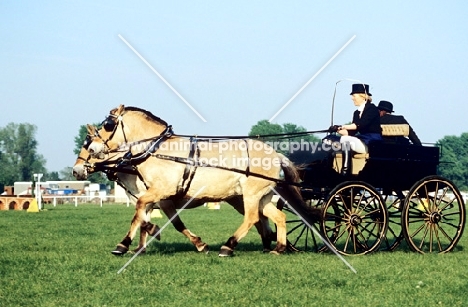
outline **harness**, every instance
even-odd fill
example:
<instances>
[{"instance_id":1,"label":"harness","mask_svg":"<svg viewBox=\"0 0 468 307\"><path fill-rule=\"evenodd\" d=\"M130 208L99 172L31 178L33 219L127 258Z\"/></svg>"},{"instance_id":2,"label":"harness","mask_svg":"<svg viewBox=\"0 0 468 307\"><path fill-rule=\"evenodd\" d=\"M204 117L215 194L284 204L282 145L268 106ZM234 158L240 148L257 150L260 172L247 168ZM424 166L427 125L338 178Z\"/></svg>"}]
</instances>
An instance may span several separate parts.
<instances>
[{"instance_id":1,"label":"harness","mask_svg":"<svg viewBox=\"0 0 468 307\"><path fill-rule=\"evenodd\" d=\"M171 161L178 163L185 164L184 171L176 189L177 193L174 197L176 198L185 196L196 173L198 167L204 167L215 168L237 173L247 176L252 176L274 182L278 184L286 184L301 187L301 184L270 177L250 171L250 154L248 150L249 146L246 146L247 159L248 163L245 169L242 169L211 164L200 160L200 150L199 143L206 141L218 141L238 139L242 140L247 143L247 139L257 138L257 139L274 137L287 139L295 136L308 135L312 133L326 132L329 130L321 130L295 133L248 136L198 136L180 135L174 134L171 125L167 125L159 136L149 138L129 143L125 143L128 151L119 158L115 159L111 158L100 162L96 162L89 166L94 168L94 170L104 172L110 180L114 180L133 196L136 198L121 182L116 175L117 172L137 175L148 190L148 186L137 167L150 157ZM190 149L187 157L181 157L166 155L157 152L163 143L173 137L189 138L190 142ZM121 152L122 148L113 151L109 149L108 143L114 135L118 127L121 125L125 142L127 142L122 118L123 114L119 116L110 114L102 123L102 127L107 131L112 133L105 141L97 130L94 136L99 138L108 148L108 153L115 152ZM132 147L146 142L150 142L143 151L135 154L132 153Z\"/></svg>"},{"instance_id":2,"label":"harness","mask_svg":"<svg viewBox=\"0 0 468 307\"><path fill-rule=\"evenodd\" d=\"M197 143L198 139L196 138L190 138L190 150L188 158L189 163L184 164L186 165L181 180L178 185L177 192L178 195L185 195L189 189L197 168L197 164L193 165L191 162L197 160L200 154L200 150Z\"/></svg>"}]
</instances>

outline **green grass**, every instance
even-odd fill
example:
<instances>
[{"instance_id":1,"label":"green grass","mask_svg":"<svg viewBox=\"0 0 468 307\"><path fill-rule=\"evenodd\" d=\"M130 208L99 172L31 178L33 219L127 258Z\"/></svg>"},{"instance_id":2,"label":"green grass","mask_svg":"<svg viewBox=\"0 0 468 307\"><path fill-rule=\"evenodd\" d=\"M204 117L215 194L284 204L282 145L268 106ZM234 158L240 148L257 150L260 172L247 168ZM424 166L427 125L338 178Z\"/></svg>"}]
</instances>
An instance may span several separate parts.
<instances>
[{"instance_id":1,"label":"green grass","mask_svg":"<svg viewBox=\"0 0 468 307\"><path fill-rule=\"evenodd\" d=\"M333 254L299 253L276 256L262 253L261 241L253 228L237 249L233 258L218 258L217 253L219 248L240 224L242 217L225 204L218 211L201 208L182 211L181 216L188 227L211 246L210 254L198 254L192 245L170 225L163 231L161 242L152 241L146 254L136 257L121 274L117 273L133 256L114 257L110 252L123 237L128 229L134 210L123 205L105 205L101 207L94 205L62 205L55 208L46 204L46 211L31 213L12 211L0 211L0 306L219 306L223 305L238 306L466 306L468 302L468 275L467 256L468 237L463 236L455 251L444 255L433 254L419 255L403 247L393 252L378 252L371 255L345 258L357 271L356 275ZM153 220L161 226L167 222L166 218Z\"/></svg>"}]
</instances>

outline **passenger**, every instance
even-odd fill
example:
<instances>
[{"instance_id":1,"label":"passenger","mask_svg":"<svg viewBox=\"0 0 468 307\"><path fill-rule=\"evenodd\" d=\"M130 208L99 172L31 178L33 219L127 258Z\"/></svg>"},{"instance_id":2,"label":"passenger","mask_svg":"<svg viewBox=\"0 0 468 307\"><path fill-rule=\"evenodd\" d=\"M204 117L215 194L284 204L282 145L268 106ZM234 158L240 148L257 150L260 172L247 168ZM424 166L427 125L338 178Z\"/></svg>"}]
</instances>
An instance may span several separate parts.
<instances>
[{"instance_id":1,"label":"passenger","mask_svg":"<svg viewBox=\"0 0 468 307\"><path fill-rule=\"evenodd\" d=\"M382 140L382 133L380 123L380 118L379 111L376 106L372 102L372 96L369 90L369 85L365 84L353 84L352 87L351 97L357 109L353 114L352 123L339 126L330 127L331 131L335 130L341 135L340 140L343 156L343 163L341 171L341 175L349 175L352 171L352 162L350 150L357 153L367 153L367 146L370 142Z\"/></svg>"},{"instance_id":2,"label":"passenger","mask_svg":"<svg viewBox=\"0 0 468 307\"><path fill-rule=\"evenodd\" d=\"M408 124L409 128L409 133L408 137L412 144L421 146L422 145L420 140L412 128L403 116L399 115L392 115L393 111L393 105L391 102L383 100L379 102L378 108L380 112L380 122L382 125L389 124ZM384 137L384 139L388 139L392 142L400 144L409 144L408 139L402 136L400 137Z\"/></svg>"}]
</instances>

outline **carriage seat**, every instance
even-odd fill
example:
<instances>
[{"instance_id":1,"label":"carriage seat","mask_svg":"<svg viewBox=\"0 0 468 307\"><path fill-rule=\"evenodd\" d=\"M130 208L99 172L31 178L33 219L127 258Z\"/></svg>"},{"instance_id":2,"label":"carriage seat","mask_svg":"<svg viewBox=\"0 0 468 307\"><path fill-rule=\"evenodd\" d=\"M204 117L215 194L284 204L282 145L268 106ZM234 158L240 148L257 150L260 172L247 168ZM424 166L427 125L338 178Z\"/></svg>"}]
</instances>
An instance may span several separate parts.
<instances>
[{"instance_id":1,"label":"carriage seat","mask_svg":"<svg viewBox=\"0 0 468 307\"><path fill-rule=\"evenodd\" d=\"M382 130L382 137L407 137L409 134L409 124L386 124L381 126ZM357 175L364 167L369 157L369 153L354 153L352 157L352 174ZM337 151L334 155L333 168L339 173L341 172L342 164L342 153Z\"/></svg>"},{"instance_id":2,"label":"carriage seat","mask_svg":"<svg viewBox=\"0 0 468 307\"><path fill-rule=\"evenodd\" d=\"M407 124L383 124L385 125L381 125L382 131L382 135L383 137L387 137L392 136L390 137L399 136L408 137L409 135L409 125Z\"/></svg>"}]
</instances>

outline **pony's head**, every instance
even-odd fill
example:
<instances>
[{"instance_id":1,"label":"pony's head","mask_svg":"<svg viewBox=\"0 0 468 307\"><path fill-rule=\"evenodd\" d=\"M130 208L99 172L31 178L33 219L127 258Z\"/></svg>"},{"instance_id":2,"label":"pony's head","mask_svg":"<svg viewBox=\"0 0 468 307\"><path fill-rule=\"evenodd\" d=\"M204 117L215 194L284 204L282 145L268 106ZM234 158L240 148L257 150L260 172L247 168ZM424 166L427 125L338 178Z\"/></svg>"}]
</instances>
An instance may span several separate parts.
<instances>
[{"instance_id":1,"label":"pony's head","mask_svg":"<svg viewBox=\"0 0 468 307\"><path fill-rule=\"evenodd\" d=\"M94 168L93 166L94 162L99 161L95 159L101 160L105 157L103 153L94 158L92 158L88 150L93 138L97 132L97 128L93 126L88 124L87 127L87 134L72 170L73 176L78 180L83 180L87 179L88 175L94 172Z\"/></svg>"},{"instance_id":2,"label":"pony's head","mask_svg":"<svg viewBox=\"0 0 468 307\"><path fill-rule=\"evenodd\" d=\"M89 153L94 157L101 153L117 152L121 148L128 148L129 144L160 135L167 127L167 123L149 112L145 110L134 107L127 107L122 105L111 110L109 114L101 124L101 128L94 133L91 144L88 149Z\"/></svg>"}]
</instances>

